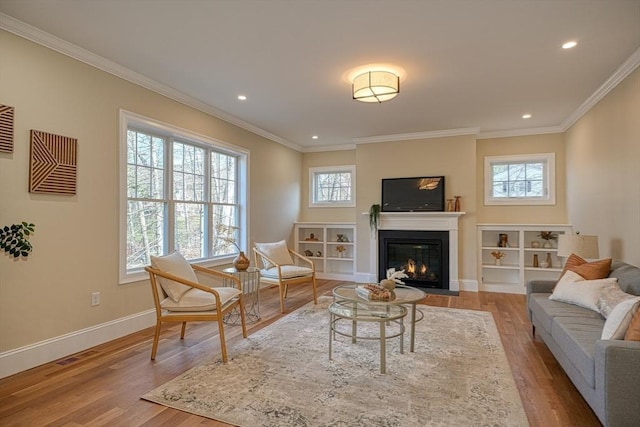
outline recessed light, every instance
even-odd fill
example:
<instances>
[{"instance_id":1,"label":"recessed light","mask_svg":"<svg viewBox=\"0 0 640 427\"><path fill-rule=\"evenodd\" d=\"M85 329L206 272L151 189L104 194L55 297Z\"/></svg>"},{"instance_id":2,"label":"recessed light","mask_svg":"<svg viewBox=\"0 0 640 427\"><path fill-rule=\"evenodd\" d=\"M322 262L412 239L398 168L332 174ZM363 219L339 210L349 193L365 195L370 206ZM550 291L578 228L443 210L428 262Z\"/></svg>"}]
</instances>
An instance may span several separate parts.
<instances>
[{"instance_id":1,"label":"recessed light","mask_svg":"<svg viewBox=\"0 0 640 427\"><path fill-rule=\"evenodd\" d=\"M237 99L243 101L247 100L247 96L243 95L239 95L238 94Z\"/></svg>"},{"instance_id":2,"label":"recessed light","mask_svg":"<svg viewBox=\"0 0 640 427\"><path fill-rule=\"evenodd\" d=\"M527 113L528 114L523 114L522 117L524 119L528 119L532 117L532 115Z\"/></svg>"},{"instance_id":3,"label":"recessed light","mask_svg":"<svg viewBox=\"0 0 640 427\"><path fill-rule=\"evenodd\" d=\"M312 139L317 140L319 138L318 135L314 135L313 134Z\"/></svg>"},{"instance_id":4,"label":"recessed light","mask_svg":"<svg viewBox=\"0 0 640 427\"><path fill-rule=\"evenodd\" d=\"M565 43L562 46L563 49L570 49L576 46L577 44L577 42L575 41L569 41Z\"/></svg>"}]
</instances>

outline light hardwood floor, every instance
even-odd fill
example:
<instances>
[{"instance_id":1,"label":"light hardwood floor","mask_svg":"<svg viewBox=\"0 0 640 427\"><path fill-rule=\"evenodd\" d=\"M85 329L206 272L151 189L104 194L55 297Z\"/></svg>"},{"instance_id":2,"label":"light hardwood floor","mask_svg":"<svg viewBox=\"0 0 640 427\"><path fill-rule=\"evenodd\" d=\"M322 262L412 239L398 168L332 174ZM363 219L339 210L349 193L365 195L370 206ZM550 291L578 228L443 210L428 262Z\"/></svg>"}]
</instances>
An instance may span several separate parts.
<instances>
[{"instance_id":1,"label":"light hardwood floor","mask_svg":"<svg viewBox=\"0 0 640 427\"><path fill-rule=\"evenodd\" d=\"M152 362L150 358L153 327L10 377L0 380L0 425L7 426L228 426L225 424L141 400L141 395L195 366L220 355L216 324L208 323L188 324L185 340L179 341L180 325L163 328L156 361ZM459 297L428 295L422 303L429 305L488 311L493 313L531 426L549 427L554 426L600 426L597 418L563 372L545 345L538 339L532 339L531 326L526 315L524 295L461 292ZM261 322L248 325L250 334L280 318L277 288L261 289ZM286 304L288 313L310 301L311 297L306 286L291 288ZM234 343L241 339L240 326L227 327L229 357L233 357ZM330 290L341 282L320 280L319 295L330 294Z\"/></svg>"}]
</instances>

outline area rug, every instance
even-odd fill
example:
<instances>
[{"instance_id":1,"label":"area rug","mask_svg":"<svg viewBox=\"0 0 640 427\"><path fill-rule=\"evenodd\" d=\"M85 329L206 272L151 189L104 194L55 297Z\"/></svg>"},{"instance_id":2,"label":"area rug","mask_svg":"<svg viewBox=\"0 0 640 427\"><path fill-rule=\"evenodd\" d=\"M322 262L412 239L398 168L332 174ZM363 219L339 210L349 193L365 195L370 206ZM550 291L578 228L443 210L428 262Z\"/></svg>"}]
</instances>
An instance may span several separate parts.
<instances>
[{"instance_id":1,"label":"area rug","mask_svg":"<svg viewBox=\"0 0 640 427\"><path fill-rule=\"evenodd\" d=\"M329 319L327 308L331 301L330 297L321 297L318 305L309 304L282 318L229 348L230 358L226 366L218 359L194 368L141 397L166 406L242 427L309 426L363 427L380 426L529 426L492 314L487 312L419 306L425 317L416 326L415 353L409 353L408 328L405 336L404 355L399 352L399 338L388 340L387 347L387 374L381 374L379 368L379 342L359 340L354 345L349 338L338 336L333 345L333 361L328 359ZM358 323L363 329L368 324Z\"/></svg>"}]
</instances>

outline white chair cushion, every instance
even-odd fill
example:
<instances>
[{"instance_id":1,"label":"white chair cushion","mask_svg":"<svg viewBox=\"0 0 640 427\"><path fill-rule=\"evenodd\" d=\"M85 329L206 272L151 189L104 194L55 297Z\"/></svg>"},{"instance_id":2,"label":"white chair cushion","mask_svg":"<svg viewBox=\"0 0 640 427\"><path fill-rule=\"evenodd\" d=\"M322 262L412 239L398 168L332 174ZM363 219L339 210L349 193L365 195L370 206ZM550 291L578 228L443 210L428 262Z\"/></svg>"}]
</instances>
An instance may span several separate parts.
<instances>
[{"instance_id":1,"label":"white chair cushion","mask_svg":"<svg viewBox=\"0 0 640 427\"><path fill-rule=\"evenodd\" d=\"M303 267L295 265L285 265L281 267L282 278L289 278L300 277L310 275L314 272L311 268ZM271 267L273 268L264 269L260 270L262 276L268 278L278 279L278 267Z\"/></svg>"},{"instance_id":2,"label":"white chair cushion","mask_svg":"<svg viewBox=\"0 0 640 427\"><path fill-rule=\"evenodd\" d=\"M294 264L293 260L288 250L286 242L283 239L282 241L271 243L254 243L257 249L272 260L279 265L289 265ZM275 266L273 264L263 257L263 262L265 269L268 269Z\"/></svg>"},{"instance_id":3,"label":"white chair cushion","mask_svg":"<svg viewBox=\"0 0 640 427\"><path fill-rule=\"evenodd\" d=\"M212 293L207 292L194 288L190 288L177 303L170 298L167 298L161 302L162 308L170 311L179 312L211 311L216 310L215 297ZM222 306L240 294L240 290L230 287L216 287L215 290L220 294L220 302Z\"/></svg>"},{"instance_id":4,"label":"white chair cushion","mask_svg":"<svg viewBox=\"0 0 640 427\"><path fill-rule=\"evenodd\" d=\"M173 253L159 257L151 256L151 265L154 268L190 281L199 282L193 269L186 259L178 252L174 251ZM175 281L159 277L160 283L165 292L174 302L178 302L184 294L192 288Z\"/></svg>"}]
</instances>

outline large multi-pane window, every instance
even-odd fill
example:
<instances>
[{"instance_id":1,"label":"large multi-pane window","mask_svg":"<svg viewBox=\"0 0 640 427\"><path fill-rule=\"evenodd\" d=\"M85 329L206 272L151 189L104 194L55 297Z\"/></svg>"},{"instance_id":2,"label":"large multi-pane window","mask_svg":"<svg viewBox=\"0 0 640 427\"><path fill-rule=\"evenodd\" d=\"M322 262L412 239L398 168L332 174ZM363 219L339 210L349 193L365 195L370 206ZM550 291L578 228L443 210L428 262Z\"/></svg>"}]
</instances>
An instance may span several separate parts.
<instances>
[{"instance_id":1,"label":"large multi-pane window","mask_svg":"<svg viewBox=\"0 0 640 427\"><path fill-rule=\"evenodd\" d=\"M544 154L509 156L501 156L485 157L485 204L489 205L508 204L555 204L555 179L554 154Z\"/></svg>"},{"instance_id":2,"label":"large multi-pane window","mask_svg":"<svg viewBox=\"0 0 640 427\"><path fill-rule=\"evenodd\" d=\"M227 146L219 147L209 141L198 141L167 130L165 126L160 125L156 128L127 119L126 128L126 206L124 232L124 255L121 269L123 281L149 264L151 256L166 254L176 249L189 260L204 260L222 258L237 253L246 237L245 210L242 201L244 192L243 166L246 161L246 153L232 151Z\"/></svg>"},{"instance_id":3,"label":"large multi-pane window","mask_svg":"<svg viewBox=\"0 0 640 427\"><path fill-rule=\"evenodd\" d=\"M310 207L318 207L355 206L355 167L351 165L347 166L309 168L310 194Z\"/></svg>"}]
</instances>

